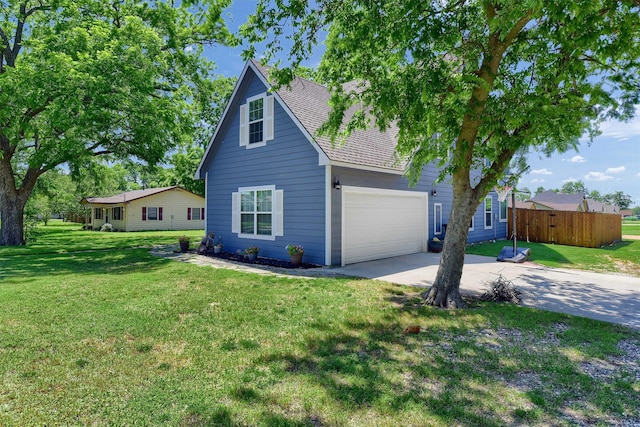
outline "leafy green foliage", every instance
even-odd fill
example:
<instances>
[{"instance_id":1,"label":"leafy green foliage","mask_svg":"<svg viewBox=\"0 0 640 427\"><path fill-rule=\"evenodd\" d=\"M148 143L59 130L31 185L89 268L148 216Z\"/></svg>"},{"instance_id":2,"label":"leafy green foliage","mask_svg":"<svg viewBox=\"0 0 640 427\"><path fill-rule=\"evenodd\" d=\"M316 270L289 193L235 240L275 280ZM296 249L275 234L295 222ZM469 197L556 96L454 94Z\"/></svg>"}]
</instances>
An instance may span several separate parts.
<instances>
[{"instance_id":1,"label":"leafy green foliage","mask_svg":"<svg viewBox=\"0 0 640 427\"><path fill-rule=\"evenodd\" d=\"M78 173L98 156L114 159L138 159L152 165L161 161L168 150L192 142L200 112L210 109L210 99L216 88L211 74L212 64L200 56L205 43L234 43L220 15L231 0L212 0L177 2L140 2L132 0L109 2L98 0L58 0L48 3L12 0L3 4L0 16L0 129L0 207L4 221L0 234L0 245L20 243L14 226L39 176L65 162L74 173ZM4 208L9 205L18 207L12 211Z\"/></svg>"}]
</instances>

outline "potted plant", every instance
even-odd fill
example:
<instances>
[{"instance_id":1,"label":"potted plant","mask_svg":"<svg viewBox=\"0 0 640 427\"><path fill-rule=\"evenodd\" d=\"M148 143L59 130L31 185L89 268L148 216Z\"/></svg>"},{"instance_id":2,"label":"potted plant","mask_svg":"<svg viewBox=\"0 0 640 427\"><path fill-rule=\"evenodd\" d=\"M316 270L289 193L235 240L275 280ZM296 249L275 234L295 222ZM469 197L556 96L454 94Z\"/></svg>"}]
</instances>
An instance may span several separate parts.
<instances>
[{"instance_id":1,"label":"potted plant","mask_svg":"<svg viewBox=\"0 0 640 427\"><path fill-rule=\"evenodd\" d=\"M433 238L433 239L428 242L428 247L429 251L434 253L438 253L442 252L443 245L444 241L436 237Z\"/></svg>"},{"instance_id":2,"label":"potted plant","mask_svg":"<svg viewBox=\"0 0 640 427\"><path fill-rule=\"evenodd\" d=\"M286 249L290 257L290 262L295 266L299 266L301 263L304 252L304 248L300 245L294 245L290 244L286 246Z\"/></svg>"},{"instance_id":3,"label":"potted plant","mask_svg":"<svg viewBox=\"0 0 640 427\"><path fill-rule=\"evenodd\" d=\"M219 235L213 247L214 248L214 252L215 254L219 254L221 253L223 248L222 237L220 236Z\"/></svg>"},{"instance_id":4,"label":"potted plant","mask_svg":"<svg viewBox=\"0 0 640 427\"><path fill-rule=\"evenodd\" d=\"M181 253L182 252L186 252L189 250L190 240L191 240L190 237L186 236L182 235L184 236L179 236L178 239L180 246Z\"/></svg>"},{"instance_id":5,"label":"potted plant","mask_svg":"<svg viewBox=\"0 0 640 427\"><path fill-rule=\"evenodd\" d=\"M255 261L259 252L260 248L256 246L252 246L245 249L245 254L246 258L250 261Z\"/></svg>"}]
</instances>

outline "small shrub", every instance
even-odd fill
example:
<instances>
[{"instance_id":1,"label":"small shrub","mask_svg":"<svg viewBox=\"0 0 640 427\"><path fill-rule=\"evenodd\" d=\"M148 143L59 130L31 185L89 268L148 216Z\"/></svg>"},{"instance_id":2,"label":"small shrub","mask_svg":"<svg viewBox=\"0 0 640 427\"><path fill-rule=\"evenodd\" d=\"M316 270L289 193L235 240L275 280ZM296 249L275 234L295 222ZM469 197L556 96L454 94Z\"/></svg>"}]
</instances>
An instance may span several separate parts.
<instances>
[{"instance_id":1,"label":"small shrub","mask_svg":"<svg viewBox=\"0 0 640 427\"><path fill-rule=\"evenodd\" d=\"M499 277L489 284L489 288L481 295L480 299L485 301L500 302L510 302L516 304L521 304L521 291L515 288L514 284L499 273Z\"/></svg>"},{"instance_id":2,"label":"small shrub","mask_svg":"<svg viewBox=\"0 0 640 427\"><path fill-rule=\"evenodd\" d=\"M101 232L111 232L113 231L113 227L112 224L108 223L106 223L102 225L100 229Z\"/></svg>"},{"instance_id":3,"label":"small shrub","mask_svg":"<svg viewBox=\"0 0 640 427\"><path fill-rule=\"evenodd\" d=\"M183 235L178 237L178 241L181 243L189 243L191 239L189 236L188 236Z\"/></svg>"}]
</instances>

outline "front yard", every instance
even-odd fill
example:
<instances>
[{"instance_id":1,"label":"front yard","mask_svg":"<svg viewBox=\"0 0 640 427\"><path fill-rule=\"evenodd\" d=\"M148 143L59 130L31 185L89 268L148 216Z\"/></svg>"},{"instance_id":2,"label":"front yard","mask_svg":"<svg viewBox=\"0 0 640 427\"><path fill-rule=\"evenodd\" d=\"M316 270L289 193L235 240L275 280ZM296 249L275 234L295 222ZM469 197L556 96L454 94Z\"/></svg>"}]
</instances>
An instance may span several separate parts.
<instances>
[{"instance_id":1,"label":"front yard","mask_svg":"<svg viewBox=\"0 0 640 427\"><path fill-rule=\"evenodd\" d=\"M367 280L292 278L250 274L154 258L139 243L177 243L176 237L146 233L47 233L31 248L0 248L0 426L73 425L272 426L629 425L640 422L640 334L620 326L515 306L472 302L472 308L460 312L421 307L418 289ZM409 325L421 325L421 333L405 335L402 331Z\"/></svg>"}]
</instances>

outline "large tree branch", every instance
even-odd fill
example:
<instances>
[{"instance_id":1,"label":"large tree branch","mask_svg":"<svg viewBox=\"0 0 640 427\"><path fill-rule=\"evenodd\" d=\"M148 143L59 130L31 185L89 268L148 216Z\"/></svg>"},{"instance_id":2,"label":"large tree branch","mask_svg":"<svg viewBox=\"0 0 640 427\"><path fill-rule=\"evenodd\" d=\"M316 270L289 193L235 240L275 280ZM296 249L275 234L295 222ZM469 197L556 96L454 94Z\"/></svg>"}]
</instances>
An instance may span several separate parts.
<instances>
[{"instance_id":1,"label":"large tree branch","mask_svg":"<svg viewBox=\"0 0 640 427\"><path fill-rule=\"evenodd\" d=\"M458 160L458 165L467 165L459 172L467 176L470 169L469 165L473 164L473 155L475 143L481 122L481 117L484 111L504 54L511 43L533 16L533 10L531 9L514 24L505 37L499 32L490 33L488 37L487 53L484 57L481 65L475 74L482 80L473 90L467 105L468 111L464 115L461 126L461 130L456 142L456 156ZM486 9L487 23L496 17L497 13L494 4L489 4Z\"/></svg>"}]
</instances>

